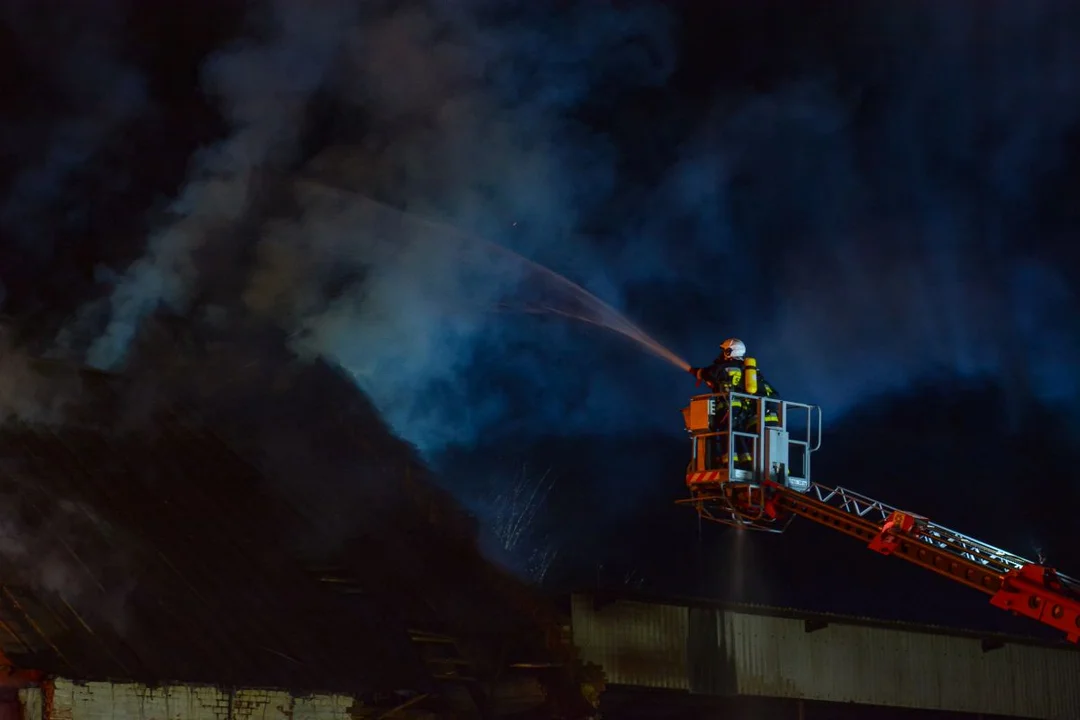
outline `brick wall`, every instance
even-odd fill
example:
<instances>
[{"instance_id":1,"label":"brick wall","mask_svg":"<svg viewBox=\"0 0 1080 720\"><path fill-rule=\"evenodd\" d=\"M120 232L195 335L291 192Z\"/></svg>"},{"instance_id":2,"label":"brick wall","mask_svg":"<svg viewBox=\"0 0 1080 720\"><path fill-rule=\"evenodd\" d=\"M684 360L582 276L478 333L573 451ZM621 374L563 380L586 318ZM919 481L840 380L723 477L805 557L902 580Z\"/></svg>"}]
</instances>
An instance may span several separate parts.
<instances>
[{"instance_id":1,"label":"brick wall","mask_svg":"<svg viewBox=\"0 0 1080 720\"><path fill-rule=\"evenodd\" d=\"M317 695L296 698L284 691L249 689L232 691L213 687L178 685L152 688L141 684L104 682L76 683L62 678L49 682L49 687L22 690L19 694L23 720L220 720L353 720L364 715L352 697L340 695Z\"/></svg>"}]
</instances>

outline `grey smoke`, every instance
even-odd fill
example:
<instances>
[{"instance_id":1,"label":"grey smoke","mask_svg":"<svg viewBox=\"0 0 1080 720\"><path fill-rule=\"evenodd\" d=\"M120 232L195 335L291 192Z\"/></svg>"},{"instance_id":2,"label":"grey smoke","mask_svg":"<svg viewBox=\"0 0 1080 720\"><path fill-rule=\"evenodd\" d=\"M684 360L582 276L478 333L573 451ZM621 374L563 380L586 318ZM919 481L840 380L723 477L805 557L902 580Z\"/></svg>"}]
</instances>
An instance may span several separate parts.
<instances>
[{"instance_id":1,"label":"grey smoke","mask_svg":"<svg viewBox=\"0 0 1080 720\"><path fill-rule=\"evenodd\" d=\"M958 6L900 6L855 12L851 50L864 59L840 78L828 72L798 71L768 90L719 93L700 127L679 133L674 116L658 111L654 141L672 143L679 161L658 185L617 192L620 149L580 120L578 111L590 96L663 83L673 66L670 24L662 9L643 4L624 11L588 3L555 9L527 3L369 4L268 5L256 41L240 42L209 61L207 79L236 128L230 140L200 156L180 202L181 218L151 239L148 252L116 289L109 332L96 343L91 359L101 366L119 362L140 319L161 303L182 306L200 280L194 250L206 242L236 242L227 230L244 218L257 168L292 171L307 105L316 95L334 98L340 119L334 146L301 169L294 196L299 212L264 222L244 295L248 309L291 330L298 353L335 359L353 374L401 434L433 455L446 446L527 430L620 432L662 426L678 434L677 408L689 387L666 368L582 343L576 330L509 323L483 308L517 289L520 276L501 264L462 262L460 242L378 209L364 194L416 215L439 219L568 270L617 303L648 287L657 322L695 363L712 357L721 338L735 333L749 342L787 396L823 402L832 418L872 397L938 375L994 378L1015 388L1017 347L1029 354L1038 398L1070 404L1078 392L1070 374L1080 352L1080 335L1072 318L1076 259L1045 242L1034 224L1038 191L1065 164L1067 135L1080 119L1075 11L1053 2L1001 4L976 14ZM575 235L607 200L617 209L605 219L620 241L600 250ZM317 190L323 181L360 196Z\"/></svg>"},{"instance_id":2,"label":"grey smoke","mask_svg":"<svg viewBox=\"0 0 1080 720\"><path fill-rule=\"evenodd\" d=\"M228 235L249 212L254 187L261 173L281 169L294 159L297 139L311 95L319 88L344 38L342 33L354 23L356 4L345 0L317 0L301 3L278 0L257 8L252 17L253 33L210 58L203 67L204 89L221 100L221 108L235 131L220 144L202 150L193 160L189 181L171 208L175 219L150 237L146 254L130 268L111 296L111 316L106 330L88 351L88 363L101 368L113 368L122 363L141 322L162 304L183 312L199 277L194 255L206 241L232 242Z\"/></svg>"},{"instance_id":3,"label":"grey smoke","mask_svg":"<svg viewBox=\"0 0 1080 720\"><path fill-rule=\"evenodd\" d=\"M615 151L571 115L595 88L662 83L672 66L666 14L646 5L620 10L588 5L551 11L525 3L477 3L467 6L360 2L357 16L346 2L309 4L270 3L258 39L237 43L208 61L206 82L235 126L233 137L196 157L192 177L175 206L177 219L150 238L146 255L131 267L112 295L109 327L90 349L89 361L97 367L118 367L142 319L163 304L181 310L199 282L196 252L205 242L229 242L228 231L246 217L253 180L269 166L281 171L294 159L306 105L316 91L333 95L341 106L363 112L370 130L349 148L332 148L302 173L317 178L327 165L348 176L347 187L392 197L403 210L444 221L526 251L571 238L581 215L609 192L615 175ZM336 360L353 374L403 435L427 451L470 439L504 412L500 398L477 399L459 381L475 363L479 336L490 330L492 304L515 288L522 269L451 232L433 231L357 197L343 202L300 182L296 190L300 216L265 223L245 297L249 309L269 315L295 332L297 352ZM328 287L351 275L359 278L328 295Z\"/></svg>"}]
</instances>

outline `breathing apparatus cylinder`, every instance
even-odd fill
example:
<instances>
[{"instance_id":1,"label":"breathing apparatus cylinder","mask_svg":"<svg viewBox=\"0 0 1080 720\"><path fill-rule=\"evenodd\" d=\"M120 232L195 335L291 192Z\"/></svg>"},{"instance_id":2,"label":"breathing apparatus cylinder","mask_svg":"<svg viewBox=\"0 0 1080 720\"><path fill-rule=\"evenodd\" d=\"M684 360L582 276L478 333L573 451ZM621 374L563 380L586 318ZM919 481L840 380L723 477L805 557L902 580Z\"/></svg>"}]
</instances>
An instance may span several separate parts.
<instances>
[{"instance_id":1,"label":"breathing apparatus cylinder","mask_svg":"<svg viewBox=\"0 0 1080 720\"><path fill-rule=\"evenodd\" d=\"M758 377L756 359L751 357L745 357L743 364L743 382L745 390L748 394L756 394L758 391Z\"/></svg>"}]
</instances>

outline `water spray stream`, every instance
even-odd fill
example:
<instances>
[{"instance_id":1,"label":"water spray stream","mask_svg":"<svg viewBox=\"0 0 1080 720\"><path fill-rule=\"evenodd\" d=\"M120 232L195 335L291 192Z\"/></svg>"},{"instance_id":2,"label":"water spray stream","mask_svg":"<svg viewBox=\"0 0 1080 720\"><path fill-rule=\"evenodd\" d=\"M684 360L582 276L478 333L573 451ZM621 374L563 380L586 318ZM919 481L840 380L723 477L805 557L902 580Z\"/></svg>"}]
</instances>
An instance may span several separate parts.
<instances>
[{"instance_id":1,"label":"water spray stream","mask_svg":"<svg viewBox=\"0 0 1080 720\"><path fill-rule=\"evenodd\" d=\"M534 526L556 479L550 468L535 478L530 475L527 464L523 464L520 473L513 484L497 493L492 501L495 507L494 524L495 535L503 550L514 556L528 547L528 555L525 559L525 570L534 582L542 583L558 554L558 547L549 536L538 536Z\"/></svg>"},{"instance_id":2,"label":"water spray stream","mask_svg":"<svg viewBox=\"0 0 1080 720\"><path fill-rule=\"evenodd\" d=\"M586 310L592 310L592 313L575 312L546 305L522 306L518 311L557 315L592 324L620 333L633 340L652 353L683 371L688 371L690 365L651 337L619 312L584 288L550 269L506 248L490 243L501 250L514 256L524 264L565 288L585 301ZM482 242L488 242L478 238Z\"/></svg>"},{"instance_id":3,"label":"water spray stream","mask_svg":"<svg viewBox=\"0 0 1080 720\"><path fill-rule=\"evenodd\" d=\"M727 593L730 599L737 602L743 602L747 601L746 592L746 568L748 550L747 546L748 532L736 527L732 541L733 545L730 559L731 563L729 570Z\"/></svg>"},{"instance_id":4,"label":"water spray stream","mask_svg":"<svg viewBox=\"0 0 1080 720\"><path fill-rule=\"evenodd\" d=\"M598 317L545 305L532 305L512 306L503 304L496 308L526 313L556 315L605 328L627 336L653 354L684 371L688 371L691 365L649 336L619 313L610 308L604 313L609 319ZM602 304L600 300L567 279L541 266L537 267L546 271ZM614 313L614 320L609 317L607 312ZM532 261L522 258L526 262L535 265Z\"/></svg>"},{"instance_id":5,"label":"water spray stream","mask_svg":"<svg viewBox=\"0 0 1080 720\"><path fill-rule=\"evenodd\" d=\"M406 217L412 222L436 231L445 236L454 238L512 259L515 263L532 271L556 287L568 292L577 300L581 308L574 310L556 307L546 303L515 305L500 303L497 309L540 314L552 314L595 325L621 334L632 340L649 352L683 371L689 370L690 364L655 340L617 310L581 286L562 275L516 252L496 243L455 228L446 224L407 212L359 193L319 179L306 178L298 182L358 199L401 217Z\"/></svg>"}]
</instances>

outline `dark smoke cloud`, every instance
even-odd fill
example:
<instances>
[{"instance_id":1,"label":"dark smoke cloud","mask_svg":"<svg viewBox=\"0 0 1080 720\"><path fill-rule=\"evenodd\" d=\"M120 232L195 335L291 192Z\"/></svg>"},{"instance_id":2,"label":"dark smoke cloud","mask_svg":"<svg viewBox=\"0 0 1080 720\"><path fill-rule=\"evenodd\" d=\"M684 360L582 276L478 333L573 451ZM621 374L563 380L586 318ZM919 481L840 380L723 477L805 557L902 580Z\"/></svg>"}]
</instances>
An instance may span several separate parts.
<instances>
[{"instance_id":1,"label":"dark smoke cloud","mask_svg":"<svg viewBox=\"0 0 1080 720\"><path fill-rule=\"evenodd\" d=\"M162 303L181 307L198 283L195 253L214 234L242 220L257 172L295 160L304 106L318 91L332 94L342 107L358 106L370 129L358 146L330 151L302 172L317 178L322 168L347 166L354 188L391 199L412 213L433 216L528 251L568 241L583 216L611 191L615 177L615 149L572 116L591 93L623 83L658 84L672 67L666 15L656 9L616 10L590 6L542 12L533 4L480 3L463 10L367 3L359 19L350 18L342 2L312 5L273 4L258 42L240 42L209 61L208 81L237 125L237 134L202 157L178 205L178 221L151 237L149 254L133 266L112 296L112 320L89 354L91 364L110 368L121 362L141 319ZM267 224L257 251L258 261L244 297L251 309L269 312L298 332L297 350L328 356L352 371L405 437L432 452L451 442L469 442L506 415L504 399L478 396L464 380L480 361L497 365L511 342L505 322L492 328L492 306L516 287L524 262L494 251L483 240L470 240L372 203L301 181L296 188L300 217ZM541 385L543 357L520 358L533 364L534 384ZM328 295L327 288L352 274L364 278ZM320 54L297 69L294 57L306 57L316 45Z\"/></svg>"},{"instance_id":2,"label":"dark smoke cloud","mask_svg":"<svg viewBox=\"0 0 1080 720\"><path fill-rule=\"evenodd\" d=\"M310 97L319 87L355 14L355 4L344 0L318 0L301 4L280 0L258 7L252 18L252 36L239 41L208 59L203 68L203 83L207 91L220 99L224 114L236 131L220 144L204 149L194 158L191 177L171 209L176 219L149 238L147 254L132 266L111 295L111 316L105 332L90 348L87 360L96 367L109 368L121 364L141 322L163 304L183 312L199 279L194 256L207 242L235 243L230 234L249 213L259 174L280 169L295 159L297 138Z\"/></svg>"},{"instance_id":3,"label":"dark smoke cloud","mask_svg":"<svg viewBox=\"0 0 1080 720\"><path fill-rule=\"evenodd\" d=\"M269 228L260 247L259 262L244 297L254 312L270 312L280 322L295 330L293 348L306 357L326 356L345 367L402 435L427 451L452 441L472 441L477 430L498 420L504 405L496 398L472 397L460 381L475 361L472 350L494 304L523 275L520 261L490 250L483 242L456 236L381 205L346 196L341 210L333 213L326 203L341 205L339 193L314 186L305 196L303 220ZM342 269L364 277L336 295L328 295L327 287Z\"/></svg>"},{"instance_id":4,"label":"dark smoke cloud","mask_svg":"<svg viewBox=\"0 0 1080 720\"><path fill-rule=\"evenodd\" d=\"M613 189L618 156L610 141L573 117L591 93L663 82L672 67L667 17L654 7L617 11L587 4L555 12L522 3L479 5L468 16L406 10L366 23L356 39L345 93L364 109L371 129L350 158L350 187L391 199L411 213L438 218L535 257L555 248L574 248L584 256L590 249L574 235L580 224ZM523 417L527 428L580 427L588 411L567 406L596 397L550 372L546 364L555 360L543 347L568 348L561 328L537 328L516 318L491 314L492 305L519 290L522 280L545 282L516 259L486 252L483 240L463 240L435 230L388 262L375 261L367 281L335 302L328 311L307 316L311 345L351 368L397 430L430 454L452 443L470 444L493 428ZM342 227L360 247L368 246L369 224L348 222ZM589 364L587 356L570 350L563 363ZM310 235L310 205L297 232ZM418 232L397 233L397 242L418 238Z\"/></svg>"},{"instance_id":5,"label":"dark smoke cloud","mask_svg":"<svg viewBox=\"0 0 1080 720\"><path fill-rule=\"evenodd\" d=\"M568 323L491 313L491 306L533 282L522 264L417 218L438 218L567 271L603 297L625 308L697 364L712 358L722 337L740 335L787 396L823 403L830 420L888 390L902 390L921 380L985 376L1053 403L1077 400L1076 252L1057 242L1065 229L1045 226L1044 192L1072 162L1068 143L1080 117L1080 22L1059 3L899 5L862 11L848 20L841 67L819 58L760 92L719 90L700 128L684 127L685 102L671 92L630 146L584 122L593 99L664 84L675 60L669 15L655 5L616 10L593 2L557 7L533 3L407 4L268 4L250 39L209 59L206 81L237 128L229 140L199 156L174 222L158 232L112 298L112 323L90 356L105 367L121 360L139 321L161 303L183 307L201 281L195 250L210 242L240 242L228 229L247 219L254 182L268 168L301 176L293 185L297 212L263 222L243 296L247 309L286 325L300 353L325 355L347 367L400 433L435 458L445 447L525 434L681 430L677 410L691 386L687 377L627 345ZM657 180L621 172L627 159L643 151L641 137L671 145L677 161ZM311 105L335 108L334 146L308 159L300 136ZM582 234L587 226L603 227L608 239L590 240Z\"/></svg>"},{"instance_id":6,"label":"dark smoke cloud","mask_svg":"<svg viewBox=\"0 0 1080 720\"><path fill-rule=\"evenodd\" d=\"M882 392L901 390L920 379L989 376L1052 403L1076 399L1075 361L1080 350L1071 285L1075 255L1060 255L1037 226L1039 190L1063 167L1066 136L1078 120L1075 23L1056 4L1035 3L969 15L956 7L867 13L859 21L878 44L861 49L865 61L841 79L824 73L797 74L775 91L751 96L719 95L705 124L686 139L676 169L632 212L604 221L628 241L621 252L599 252L573 233L604 199L641 195L632 180L614 183L617 154L610 138L588 132L571 118L617 60L635 81L661 82L669 69L664 25L653 14L627 15L596 10L489 25L475 18L448 23L464 39L439 42L432 16L409 10L368 26L355 40L349 91L371 114L371 131L351 159L355 186L398 199L408 210L441 215L543 259L556 260L609 299L631 296L637 284L667 285L704 299L668 338L704 362L725 334L745 337L789 396L823 403L832 418ZM352 367L400 431L426 449L472 440L503 428L572 432L599 424L613 433L647 425L678 427L663 410L678 402L683 380L656 363L617 360L630 371L623 376L606 355L571 329L496 321L479 310L518 279L495 272L479 273L450 249L436 252L424 250L379 266L374 278L322 315L308 313L305 323L316 328L316 346ZM473 377L476 371L539 389L525 407ZM295 229L300 234L319 234L310 209ZM362 245L366 224L348 220L343 227ZM631 387L643 412L620 412ZM565 46L587 28L590 43ZM447 315L464 301L473 313ZM628 40L647 37L651 53ZM588 62L599 55L609 59L599 70ZM677 322L656 314L655 327Z\"/></svg>"}]
</instances>

